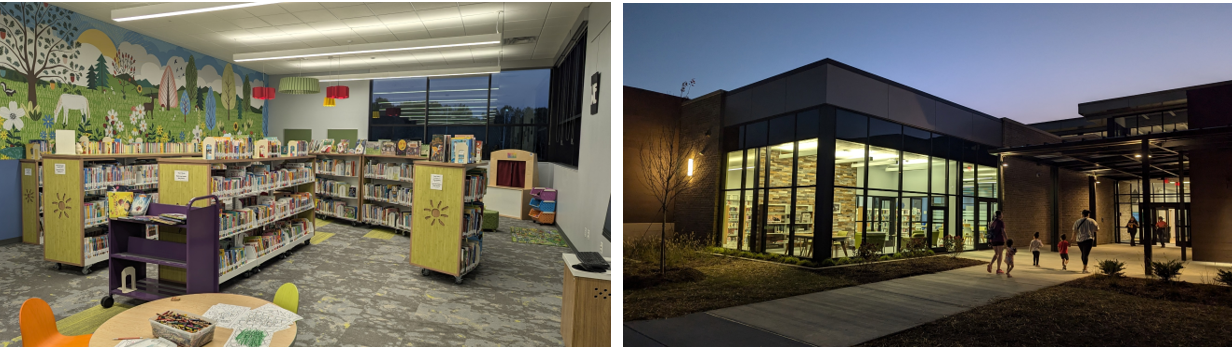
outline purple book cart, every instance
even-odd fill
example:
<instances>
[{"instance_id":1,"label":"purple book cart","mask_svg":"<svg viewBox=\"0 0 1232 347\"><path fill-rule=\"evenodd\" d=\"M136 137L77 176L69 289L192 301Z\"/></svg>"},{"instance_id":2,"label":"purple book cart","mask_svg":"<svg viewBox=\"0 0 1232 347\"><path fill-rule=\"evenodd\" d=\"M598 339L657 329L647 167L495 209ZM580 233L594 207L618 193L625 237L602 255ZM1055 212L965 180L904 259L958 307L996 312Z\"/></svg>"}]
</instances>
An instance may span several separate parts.
<instances>
[{"instance_id":1,"label":"purple book cart","mask_svg":"<svg viewBox=\"0 0 1232 347\"><path fill-rule=\"evenodd\" d=\"M148 301L169 297L189 294L218 292L219 284L219 199L212 195L192 199L186 206L151 203L147 215L157 215L165 213L180 213L187 216L186 223L173 226L186 229L186 243L178 243L146 239L145 234L146 225L151 224L163 226L167 225L151 221L111 220L109 236L110 247L108 295L99 302L105 308L110 308L114 303L113 295L120 295ZM159 282L157 278L146 278L146 264L152 264L183 268L186 274L186 283ZM136 272L129 283L123 283L122 271L130 266ZM212 200L212 204L202 207L191 207L195 201L206 199ZM122 285L136 289L129 292L121 291Z\"/></svg>"}]
</instances>

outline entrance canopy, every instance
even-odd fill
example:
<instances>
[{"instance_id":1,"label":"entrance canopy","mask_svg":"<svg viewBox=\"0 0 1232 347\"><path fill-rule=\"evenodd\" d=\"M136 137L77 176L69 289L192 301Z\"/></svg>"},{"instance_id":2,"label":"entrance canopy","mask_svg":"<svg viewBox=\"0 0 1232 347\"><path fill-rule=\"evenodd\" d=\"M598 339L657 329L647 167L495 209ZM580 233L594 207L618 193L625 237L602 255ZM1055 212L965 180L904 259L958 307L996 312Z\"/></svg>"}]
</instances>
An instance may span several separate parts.
<instances>
[{"instance_id":1,"label":"entrance canopy","mask_svg":"<svg viewBox=\"0 0 1232 347\"><path fill-rule=\"evenodd\" d=\"M1223 149L1232 150L1232 126L1215 127L1120 137L996 149L989 152L1007 157L1013 156L1039 163L1088 174L1115 179L1141 179L1143 174L1141 159L1143 155L1149 156L1151 166L1147 178L1180 177L1180 154L1194 150ZM1143 144L1145 140L1150 150L1143 154Z\"/></svg>"}]
</instances>

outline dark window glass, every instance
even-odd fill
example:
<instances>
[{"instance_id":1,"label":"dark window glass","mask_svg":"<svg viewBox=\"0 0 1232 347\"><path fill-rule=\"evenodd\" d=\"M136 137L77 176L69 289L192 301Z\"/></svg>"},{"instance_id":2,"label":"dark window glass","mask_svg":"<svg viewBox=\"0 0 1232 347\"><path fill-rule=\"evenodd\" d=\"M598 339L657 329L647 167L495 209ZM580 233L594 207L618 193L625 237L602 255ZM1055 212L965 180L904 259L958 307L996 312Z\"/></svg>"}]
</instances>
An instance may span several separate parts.
<instances>
[{"instance_id":1,"label":"dark window glass","mask_svg":"<svg viewBox=\"0 0 1232 347\"><path fill-rule=\"evenodd\" d=\"M771 119L769 122L769 143L775 144L792 141L795 131L795 116L794 114Z\"/></svg>"},{"instance_id":2,"label":"dark window glass","mask_svg":"<svg viewBox=\"0 0 1232 347\"><path fill-rule=\"evenodd\" d=\"M427 138L430 141L433 135L474 135L477 141L484 141L484 146L487 147L487 137L485 131L486 127L482 125L451 125L447 126L427 126Z\"/></svg>"},{"instance_id":3,"label":"dark window glass","mask_svg":"<svg viewBox=\"0 0 1232 347\"><path fill-rule=\"evenodd\" d=\"M545 161L577 166L580 146L581 123L583 113L589 113L589 107L583 105L584 96L590 90L588 77L585 72L586 39L577 39L566 50L566 54L552 70L551 77L549 103L549 114L547 154L539 157ZM577 37L583 38L587 37L584 29Z\"/></svg>"},{"instance_id":4,"label":"dark window glass","mask_svg":"<svg viewBox=\"0 0 1232 347\"><path fill-rule=\"evenodd\" d=\"M931 134L927 131L904 126L903 131L904 135L903 139L904 143L903 149L907 152L928 155L931 151L931 147L930 140Z\"/></svg>"},{"instance_id":5,"label":"dark window glass","mask_svg":"<svg viewBox=\"0 0 1232 347\"><path fill-rule=\"evenodd\" d=\"M901 125L878 119L870 118L869 133L869 144L875 146L893 149L902 149L902 127Z\"/></svg>"},{"instance_id":6,"label":"dark window glass","mask_svg":"<svg viewBox=\"0 0 1232 347\"><path fill-rule=\"evenodd\" d=\"M948 142L949 137L939 134L933 133L931 140L931 150L930 155L934 157L939 157L949 159L953 159L950 155L949 151Z\"/></svg>"},{"instance_id":7,"label":"dark window glass","mask_svg":"<svg viewBox=\"0 0 1232 347\"><path fill-rule=\"evenodd\" d=\"M491 107L491 115L490 122L494 125L525 125L529 124L546 125L548 116L547 112L549 96L550 69L539 69L537 70L525 70L507 71L492 75L490 103Z\"/></svg>"},{"instance_id":8,"label":"dark window glass","mask_svg":"<svg viewBox=\"0 0 1232 347\"><path fill-rule=\"evenodd\" d=\"M845 140L855 142L864 143L868 134L868 117L845 110L838 109L836 113L836 130L835 128L836 139Z\"/></svg>"},{"instance_id":9,"label":"dark window glass","mask_svg":"<svg viewBox=\"0 0 1232 347\"><path fill-rule=\"evenodd\" d=\"M370 126L391 125L422 125L425 119L428 82L428 78L406 78L400 79L371 80L371 97L370 112L374 111L379 112L378 117L369 119ZM388 116L386 110L391 107L400 108L400 116Z\"/></svg>"},{"instance_id":10,"label":"dark window glass","mask_svg":"<svg viewBox=\"0 0 1232 347\"><path fill-rule=\"evenodd\" d=\"M750 148L762 147L767 145L767 122L765 121L759 122L747 125L747 131L745 139L745 146Z\"/></svg>"},{"instance_id":11,"label":"dark window glass","mask_svg":"<svg viewBox=\"0 0 1232 347\"><path fill-rule=\"evenodd\" d=\"M434 78L430 81L428 103L428 125L470 125L487 123L486 117L488 106L490 76L481 76L479 77L466 77L438 79Z\"/></svg>"},{"instance_id":12,"label":"dark window glass","mask_svg":"<svg viewBox=\"0 0 1232 347\"><path fill-rule=\"evenodd\" d=\"M817 109L801 112L796 115L796 140L802 140L816 138L818 137L820 118L820 110Z\"/></svg>"},{"instance_id":13,"label":"dark window glass","mask_svg":"<svg viewBox=\"0 0 1232 347\"><path fill-rule=\"evenodd\" d=\"M998 156L995 154L989 152L996 147L985 145L977 145L977 157L976 164L992 167L998 167Z\"/></svg>"},{"instance_id":14,"label":"dark window glass","mask_svg":"<svg viewBox=\"0 0 1232 347\"><path fill-rule=\"evenodd\" d=\"M963 146L962 150L964 163L975 163L978 159L979 155L978 155L980 147L979 145L971 141L963 141Z\"/></svg>"},{"instance_id":15,"label":"dark window glass","mask_svg":"<svg viewBox=\"0 0 1232 347\"><path fill-rule=\"evenodd\" d=\"M742 126L731 126L724 129L723 137L724 151L732 151L740 149L741 131Z\"/></svg>"}]
</instances>

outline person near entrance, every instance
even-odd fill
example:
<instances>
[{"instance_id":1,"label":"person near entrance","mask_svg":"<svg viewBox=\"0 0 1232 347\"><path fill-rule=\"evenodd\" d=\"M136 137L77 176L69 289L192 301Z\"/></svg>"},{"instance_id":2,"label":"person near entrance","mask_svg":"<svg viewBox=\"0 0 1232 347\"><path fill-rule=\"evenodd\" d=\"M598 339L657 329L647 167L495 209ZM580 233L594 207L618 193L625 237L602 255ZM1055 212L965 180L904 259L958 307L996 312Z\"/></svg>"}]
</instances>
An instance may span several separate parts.
<instances>
[{"instance_id":1,"label":"person near entrance","mask_svg":"<svg viewBox=\"0 0 1232 347\"><path fill-rule=\"evenodd\" d=\"M1073 228L1075 232L1075 240L1080 248L1081 254L1081 259L1083 263L1083 269L1082 273L1088 273L1088 263L1089 255L1095 241L1095 235L1098 230L1098 226L1095 220L1089 218L1090 210L1082 210L1083 217L1075 222Z\"/></svg>"},{"instance_id":2,"label":"person near entrance","mask_svg":"<svg viewBox=\"0 0 1232 347\"><path fill-rule=\"evenodd\" d=\"M995 262L997 266L997 275L1004 273L1001 269L1001 265L1003 258L1003 253L1006 241L1005 226L1002 218L1001 211L995 211L995 219L989 223L987 229L989 233L989 244L995 251L994 257L988 266L988 272L992 274L992 266Z\"/></svg>"},{"instance_id":3,"label":"person near entrance","mask_svg":"<svg viewBox=\"0 0 1232 347\"><path fill-rule=\"evenodd\" d=\"M1130 236L1129 240L1131 244L1131 247L1135 246L1135 237L1137 233L1139 227L1138 223L1134 217L1131 217L1126 225L1127 230Z\"/></svg>"},{"instance_id":4,"label":"person near entrance","mask_svg":"<svg viewBox=\"0 0 1232 347\"><path fill-rule=\"evenodd\" d=\"M1155 240L1158 240L1162 248L1166 248L1166 244L1170 237L1169 228L1168 224L1163 217L1158 217L1158 221L1155 225Z\"/></svg>"}]
</instances>

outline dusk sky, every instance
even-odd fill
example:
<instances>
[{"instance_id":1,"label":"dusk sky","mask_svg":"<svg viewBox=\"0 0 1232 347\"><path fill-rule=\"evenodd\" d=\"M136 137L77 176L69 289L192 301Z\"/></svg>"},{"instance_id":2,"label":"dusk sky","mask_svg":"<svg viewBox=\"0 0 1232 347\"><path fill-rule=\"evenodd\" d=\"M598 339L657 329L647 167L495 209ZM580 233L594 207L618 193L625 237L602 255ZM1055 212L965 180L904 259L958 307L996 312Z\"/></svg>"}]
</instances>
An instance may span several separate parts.
<instances>
[{"instance_id":1,"label":"dusk sky","mask_svg":"<svg viewBox=\"0 0 1232 347\"><path fill-rule=\"evenodd\" d=\"M681 82L696 78L697 84L690 94L693 98L719 89L732 90L827 57L997 117L1005 117L1028 123L1076 117L1079 103L1196 85L1232 80L1232 5L1228 4L979 4L785 4L763 5L721 4L625 4L624 82L631 86L678 96Z\"/></svg>"}]
</instances>

